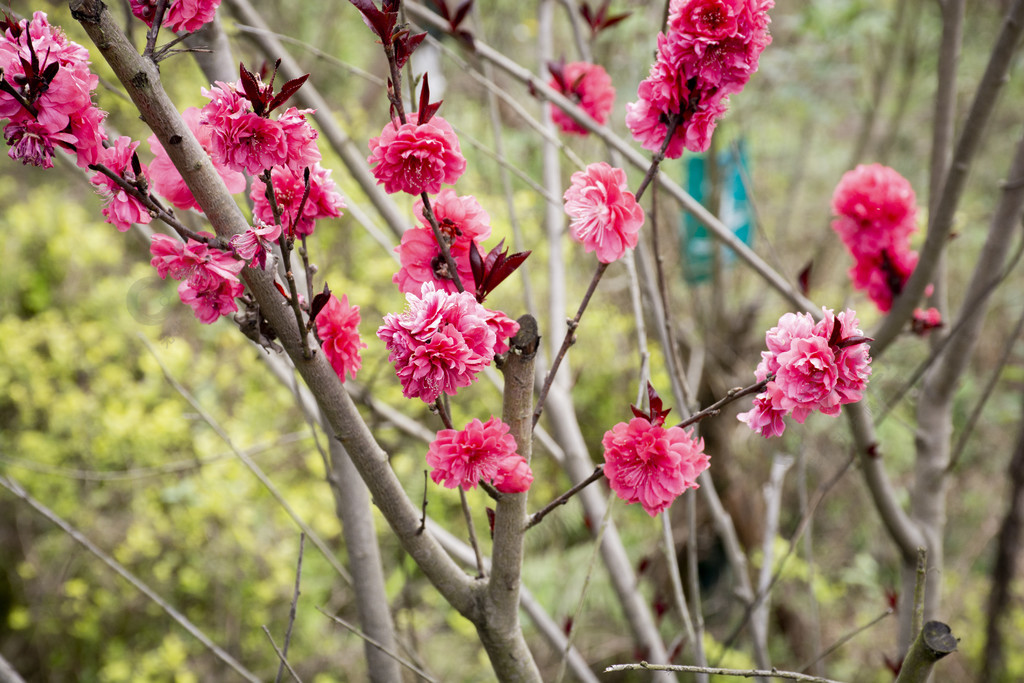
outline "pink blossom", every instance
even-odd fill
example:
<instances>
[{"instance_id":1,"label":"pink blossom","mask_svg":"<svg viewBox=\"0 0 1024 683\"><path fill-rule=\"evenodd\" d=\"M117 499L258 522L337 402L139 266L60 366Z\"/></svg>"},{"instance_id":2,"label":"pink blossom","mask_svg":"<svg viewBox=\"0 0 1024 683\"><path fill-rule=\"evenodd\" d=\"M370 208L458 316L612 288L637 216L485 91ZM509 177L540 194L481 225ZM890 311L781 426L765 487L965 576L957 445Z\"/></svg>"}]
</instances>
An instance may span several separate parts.
<instances>
[{"instance_id":1,"label":"pink blossom","mask_svg":"<svg viewBox=\"0 0 1024 683\"><path fill-rule=\"evenodd\" d=\"M557 90L575 103L600 125L605 124L614 104L615 92L611 78L602 66L583 62L569 62L560 68L560 77L553 78L548 85ZM552 105L551 113L553 121L565 133L585 135L590 132L575 121L559 108Z\"/></svg>"},{"instance_id":2,"label":"pink blossom","mask_svg":"<svg viewBox=\"0 0 1024 683\"><path fill-rule=\"evenodd\" d=\"M519 330L519 323L513 320L500 311L485 309L488 315L487 322L488 326L495 332L496 337L496 341L494 349L495 355L499 355L508 351L509 347L508 342Z\"/></svg>"},{"instance_id":3,"label":"pink blossom","mask_svg":"<svg viewBox=\"0 0 1024 683\"><path fill-rule=\"evenodd\" d=\"M668 428L636 416L628 422L618 423L603 436L605 465L604 473L612 489L621 499L630 504L639 502L650 516L655 516L666 508L688 488L697 488L696 478L708 467L709 457L703 451L703 440L692 438L692 432L674 426Z\"/></svg>"},{"instance_id":4,"label":"pink blossom","mask_svg":"<svg viewBox=\"0 0 1024 683\"><path fill-rule=\"evenodd\" d=\"M596 251L598 260L603 263L610 263L622 257L626 250L637 246L638 232L644 221L644 212L628 189L625 172L604 162L600 162L587 167L586 171L573 173L571 180L571 185L564 194L565 211L571 218L570 233L574 239L584 245L586 252Z\"/></svg>"},{"instance_id":5,"label":"pink blossom","mask_svg":"<svg viewBox=\"0 0 1024 683\"><path fill-rule=\"evenodd\" d=\"M360 348L367 348L359 337L358 326L360 322L359 306L350 306L346 294L340 300L332 294L327 304L318 314L316 318L317 335L327 358L343 383L348 372L353 379L361 366Z\"/></svg>"},{"instance_id":6,"label":"pink blossom","mask_svg":"<svg viewBox=\"0 0 1024 683\"><path fill-rule=\"evenodd\" d=\"M838 234L855 262L849 272L854 287L865 291L883 313L888 311L912 273L917 264L917 253L910 249L909 238L916 229L917 208L915 194L909 182L893 169L879 164L859 166L845 174L834 191L832 205L836 217L832 224L833 230Z\"/></svg>"},{"instance_id":7,"label":"pink blossom","mask_svg":"<svg viewBox=\"0 0 1024 683\"><path fill-rule=\"evenodd\" d=\"M442 184L454 184L465 170L466 162L462 155L457 136L449 123L439 116L434 116L426 123L422 124L389 122L378 137L370 138L369 145L371 153L368 159L378 183L383 184L387 193L403 192L416 195L426 192L434 195L439 192Z\"/></svg>"},{"instance_id":8,"label":"pink blossom","mask_svg":"<svg viewBox=\"0 0 1024 683\"><path fill-rule=\"evenodd\" d=\"M767 352L762 352L762 359L755 373L759 381L769 380L764 390L755 397L752 410L739 415L739 419L764 437L780 436L786 428L782 418L789 413L801 424L811 413L817 411L830 416L838 415L841 405L861 400L871 371L867 344L855 314L851 309L837 315L823 308L823 319L816 324L810 314L787 313L780 318L779 324L766 333Z\"/></svg>"},{"instance_id":9,"label":"pink blossom","mask_svg":"<svg viewBox=\"0 0 1024 683\"><path fill-rule=\"evenodd\" d=\"M487 324L488 313L469 292L453 294L435 290L433 283L427 282L422 286L421 295L407 294L408 308L401 314L388 314L376 335L385 342L406 398L417 397L430 404L442 393L454 395L459 387L467 386L475 380L476 375L493 360L496 338L494 330Z\"/></svg>"},{"instance_id":10,"label":"pink blossom","mask_svg":"<svg viewBox=\"0 0 1024 683\"><path fill-rule=\"evenodd\" d=\"M432 480L449 488L461 487L464 491L475 488L480 481L494 482L501 492L515 493L527 490L533 478L528 464L524 458L516 453L517 445L513 436L508 433L510 428L498 418L492 417L485 424L474 417L463 430L446 429L438 432L436 438L429 446L426 458L427 464L432 467L431 476Z\"/></svg>"},{"instance_id":11,"label":"pink blossom","mask_svg":"<svg viewBox=\"0 0 1024 683\"><path fill-rule=\"evenodd\" d=\"M108 222L112 224L121 232L125 232L134 224L148 224L152 219L148 209L138 200L129 194L105 174L97 172L90 180L97 188L97 192L108 201L102 212ZM99 162L128 182L135 183L138 179L133 168L132 160L139 143L122 136L117 139L114 145L101 152ZM142 177L147 176L147 167L140 163Z\"/></svg>"},{"instance_id":12,"label":"pink blossom","mask_svg":"<svg viewBox=\"0 0 1024 683\"><path fill-rule=\"evenodd\" d=\"M638 88L638 101L627 105L626 123L636 139L647 149L656 152L665 145L669 121L677 119L677 127L666 148L666 158L678 158L684 149L701 152L707 149L717 121L726 112L729 95L740 91L756 69L760 54L772 40L766 29L769 22L767 12L774 4L773 0L672 0L669 5L667 32L658 35L657 58L647 78Z\"/></svg>"},{"instance_id":13,"label":"pink blossom","mask_svg":"<svg viewBox=\"0 0 1024 683\"><path fill-rule=\"evenodd\" d=\"M915 308L912 321L912 331L919 336L927 336L931 330L944 326L940 312L936 307L931 307L925 310L921 308Z\"/></svg>"},{"instance_id":14,"label":"pink blossom","mask_svg":"<svg viewBox=\"0 0 1024 683\"><path fill-rule=\"evenodd\" d=\"M235 235L229 240L232 248L238 257L250 263L251 267L257 267L265 270L267 257L273 250L273 245L281 235L282 230L280 225L268 225L257 219L257 225L247 229L245 233Z\"/></svg>"},{"instance_id":15,"label":"pink blossom","mask_svg":"<svg viewBox=\"0 0 1024 683\"><path fill-rule=\"evenodd\" d=\"M155 135L151 135L148 140L154 159L149 167L150 177L153 190L181 210L194 209L202 213L201 208ZM200 124L201 111L195 107L188 107L182 113L183 120L195 136L203 149L209 154L212 150L211 129ZM215 161L213 166L224 182L228 192L233 194L243 191L247 185L243 174Z\"/></svg>"},{"instance_id":16,"label":"pink blossom","mask_svg":"<svg viewBox=\"0 0 1024 683\"><path fill-rule=\"evenodd\" d=\"M170 0L167 5L162 25L174 32L181 32L192 33L213 19L221 0ZM130 0L132 13L148 26L152 26L156 8L157 0Z\"/></svg>"},{"instance_id":17,"label":"pink blossom","mask_svg":"<svg viewBox=\"0 0 1024 683\"><path fill-rule=\"evenodd\" d=\"M456 264L459 278L465 288L471 289L473 281L472 269L469 258L471 242L476 242L479 250L481 242L489 237L491 232L490 217L473 196L457 196L453 189L445 189L430 201L443 238L447 240L450 252ZM453 279L449 275L438 244L434 237L433 231L423 213L424 205L421 198L414 203L414 213L419 217L420 225L404 232L399 245L395 250L400 259L401 267L392 279L404 293L418 293L424 282L433 282L437 289L453 293L458 291Z\"/></svg>"},{"instance_id":18,"label":"pink blossom","mask_svg":"<svg viewBox=\"0 0 1024 683\"><path fill-rule=\"evenodd\" d=\"M275 166L271 172L275 198L288 237L299 237L312 235L317 219L338 217L346 206L331 177L331 171L314 162L309 169L309 193L305 200L305 179L303 171L297 172L288 167ZM274 223L273 211L266 196L266 185L260 178L254 178L250 192L255 217L268 224Z\"/></svg>"},{"instance_id":19,"label":"pink blossom","mask_svg":"<svg viewBox=\"0 0 1024 683\"><path fill-rule=\"evenodd\" d=\"M193 308L196 316L202 322L208 324L227 314L237 310L235 299L245 291L237 275L245 265L232 255L192 239L186 243L162 234L155 234L151 239L150 251L153 256L151 263L157 270L160 277L164 279L169 275L174 279L182 281L178 288L180 299Z\"/></svg>"},{"instance_id":20,"label":"pink blossom","mask_svg":"<svg viewBox=\"0 0 1024 683\"><path fill-rule=\"evenodd\" d=\"M212 100L202 108L199 122L210 130L210 152L213 160L237 171L245 170L255 177L277 165L285 166L300 175L305 167L314 165L322 158L316 144L317 135L304 116L313 110L288 109L276 119L259 116L253 111L251 102L244 96L240 81L233 84L218 82L209 89L202 89L202 94ZM262 86L257 75L257 88Z\"/></svg>"},{"instance_id":21,"label":"pink blossom","mask_svg":"<svg viewBox=\"0 0 1024 683\"><path fill-rule=\"evenodd\" d=\"M24 20L8 28L0 42L0 72L7 88L19 94L17 98L9 92L0 90L0 118L9 118L10 122L5 129L4 136L12 148L9 155L26 163L49 168L54 148L59 147L78 153L78 164L83 167L98 161L98 151L106 135L101 126L104 114L92 105L91 94L98 84L98 77L90 71L88 50L68 39L59 27L50 26L44 12L35 12L31 20ZM26 74L25 63L38 65Z\"/></svg>"}]
</instances>

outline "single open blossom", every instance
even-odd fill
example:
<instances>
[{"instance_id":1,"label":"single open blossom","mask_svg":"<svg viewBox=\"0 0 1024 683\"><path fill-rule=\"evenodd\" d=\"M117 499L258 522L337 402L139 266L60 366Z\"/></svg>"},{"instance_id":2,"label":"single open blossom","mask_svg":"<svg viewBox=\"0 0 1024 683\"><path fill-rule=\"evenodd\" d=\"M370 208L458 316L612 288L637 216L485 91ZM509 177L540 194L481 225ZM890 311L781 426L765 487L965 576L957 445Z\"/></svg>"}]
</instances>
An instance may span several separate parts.
<instances>
[{"instance_id":1,"label":"single open blossom","mask_svg":"<svg viewBox=\"0 0 1024 683\"><path fill-rule=\"evenodd\" d=\"M491 234L490 217L473 196L458 196L452 189L444 189L430 202L442 235L456 264L460 281L466 289L471 289L473 277L470 261L470 243L475 242L478 248ZM437 289L453 293L458 291L427 218L423 215L424 207L422 199L417 199L414 205L414 214L420 219L420 225L405 231L395 252L399 255L401 267L392 279L403 293L419 293L424 282L432 281Z\"/></svg>"},{"instance_id":2,"label":"single open blossom","mask_svg":"<svg viewBox=\"0 0 1024 683\"><path fill-rule=\"evenodd\" d=\"M692 432L675 426L665 428L658 419L653 422L643 417L635 417L628 422L619 423L606 432L602 440L605 462L604 473L613 491L627 503L639 503L652 518L668 507L675 499L689 488L697 488L696 478L708 467L709 457L703 451L703 439L693 439Z\"/></svg>"},{"instance_id":3,"label":"single open blossom","mask_svg":"<svg viewBox=\"0 0 1024 683\"><path fill-rule=\"evenodd\" d=\"M571 180L571 185L564 194L565 210L571 219L569 230L574 239L584 245L586 252L596 251L598 260L604 263L610 263L622 257L627 249L632 249L637 245L639 231L644 221L644 212L628 189L625 172L604 162L600 162L587 167L586 171L573 173Z\"/></svg>"},{"instance_id":4,"label":"single open blossom","mask_svg":"<svg viewBox=\"0 0 1024 683\"><path fill-rule=\"evenodd\" d=\"M92 104L91 95L98 83L98 77L91 72L88 50L69 40L60 28L49 24L46 13L36 11L31 20L14 21L6 16L0 22L5 34L0 39L0 77L4 82L4 89L0 89L0 119L10 119L4 130L4 137L10 146L9 156L24 163L50 168L54 149L62 148L78 156L77 163L82 168L98 161L98 154L106 137L101 124L105 115Z\"/></svg>"},{"instance_id":5,"label":"single open blossom","mask_svg":"<svg viewBox=\"0 0 1024 683\"><path fill-rule=\"evenodd\" d=\"M196 316L202 323L210 324L223 315L237 311L235 299L245 291L237 276L245 264L228 253L191 239L186 243L162 234L155 234L151 239L151 263L163 280L169 275L174 279L182 281L178 288L180 299L193 308Z\"/></svg>"},{"instance_id":6,"label":"single open blossom","mask_svg":"<svg viewBox=\"0 0 1024 683\"><path fill-rule=\"evenodd\" d=\"M332 294L324 308L317 314L316 321L317 335L327 358L343 383L348 373L353 379L361 366L360 349L366 347L359 337L358 326L360 322L359 307L350 305L346 294L339 299Z\"/></svg>"},{"instance_id":7,"label":"single open blossom","mask_svg":"<svg viewBox=\"0 0 1024 683\"><path fill-rule=\"evenodd\" d=\"M181 31L188 33L194 32L213 19L221 0L168 0L162 25L175 33ZM131 12L148 26L152 26L157 4L156 0L130 0Z\"/></svg>"},{"instance_id":8,"label":"single open blossom","mask_svg":"<svg viewBox=\"0 0 1024 683\"><path fill-rule=\"evenodd\" d=\"M909 182L893 169L879 164L859 165L844 175L833 193L832 207L835 215L832 226L855 261L849 273L855 288L865 291L882 312L890 311L894 297L899 295L917 264L918 254L910 249L909 238L916 229L917 210L915 193Z\"/></svg>"},{"instance_id":9,"label":"single open blossom","mask_svg":"<svg viewBox=\"0 0 1024 683\"><path fill-rule=\"evenodd\" d=\"M257 224L247 229L245 233L234 235L229 241L237 257L249 262L251 266L266 270L267 256L272 253L273 243L277 241L282 231L280 225L268 225L257 219Z\"/></svg>"},{"instance_id":10,"label":"single open blossom","mask_svg":"<svg viewBox=\"0 0 1024 683\"><path fill-rule=\"evenodd\" d=\"M774 0L670 0L666 32L658 35L657 58L648 75L638 88L638 101L627 105L626 123L636 139L647 149L656 152L665 144L670 121L676 119L677 127L666 149L666 158L678 158L684 149L700 152L707 150L717 121L726 111L729 95L739 92L757 69L759 55L771 41L767 28L769 21L767 13L774 5Z\"/></svg>"},{"instance_id":11,"label":"single open blossom","mask_svg":"<svg viewBox=\"0 0 1024 683\"><path fill-rule=\"evenodd\" d=\"M314 162L309 169L309 194L305 194L305 172L297 172L288 167L276 166L270 171L275 198L286 233L290 238L312 235L317 219L338 217L346 206L331 177L331 171ZM274 223L273 210L266 195L266 185L260 178L254 178L250 192L255 217L268 224Z\"/></svg>"},{"instance_id":12,"label":"single open blossom","mask_svg":"<svg viewBox=\"0 0 1024 683\"><path fill-rule=\"evenodd\" d=\"M927 336L932 330L943 326L943 323L940 311L936 307L931 307L927 309L917 308L914 310L912 322L912 331L919 336Z\"/></svg>"},{"instance_id":13,"label":"single open blossom","mask_svg":"<svg viewBox=\"0 0 1024 683\"><path fill-rule=\"evenodd\" d=\"M861 400L871 371L867 345L854 311L848 310L837 315L828 309L823 309L823 319L816 324L810 314L787 313L780 318L779 324L766 333L766 348L755 374L759 381L769 380L764 390L754 398L753 409L737 416L755 431L766 437L781 435L785 429L783 417L789 415L802 424L813 411L832 416L839 414L840 406Z\"/></svg>"},{"instance_id":14,"label":"single open blossom","mask_svg":"<svg viewBox=\"0 0 1024 683\"><path fill-rule=\"evenodd\" d=\"M198 204L165 150L154 134L147 139L154 157L149 166L149 175L153 190L181 210L194 209L202 213L202 209ZM195 136L203 149L209 154L212 150L211 129L200 124L200 110L195 107L188 107L182 113L183 120ZM247 185L243 174L229 168L222 163L214 161L213 166L231 194L242 192Z\"/></svg>"},{"instance_id":15,"label":"single open blossom","mask_svg":"<svg viewBox=\"0 0 1024 683\"><path fill-rule=\"evenodd\" d=\"M429 446L426 458L427 464L432 467L431 480L448 488L462 487L464 491L475 488L480 481L492 482L502 493L518 493L528 489L534 477L525 459L516 453L517 445L513 436L509 434L510 427L497 418L492 417L485 424L475 418L462 430L446 429L438 432L436 438Z\"/></svg>"},{"instance_id":16,"label":"single open blossom","mask_svg":"<svg viewBox=\"0 0 1024 683\"><path fill-rule=\"evenodd\" d=\"M615 92L611 78L602 66L583 62L569 62L559 68L559 72L548 84L574 102L599 124L605 124L614 104ZM557 106L552 105L551 113L553 121L564 133L586 135L589 131L571 118Z\"/></svg>"},{"instance_id":17,"label":"single open blossom","mask_svg":"<svg viewBox=\"0 0 1024 683\"><path fill-rule=\"evenodd\" d=\"M453 294L436 290L432 282L422 285L421 295L407 294L408 308L401 314L388 314L376 333L389 349L389 359L395 366L397 375L403 386L403 394L409 398L417 397L428 403L434 402L441 393L454 395L459 387L467 386L475 380L476 374L489 364L494 357L496 341L495 331L487 324L488 312L469 292Z\"/></svg>"},{"instance_id":18,"label":"single open blossom","mask_svg":"<svg viewBox=\"0 0 1024 683\"><path fill-rule=\"evenodd\" d=\"M462 155L457 136L449 123L439 116L434 116L424 124L390 122L384 126L380 136L369 139L369 146L371 153L368 159L374 176L388 193L403 192L415 195L423 193L438 194L442 184L454 184L466 169L466 160Z\"/></svg>"},{"instance_id":19,"label":"single open blossom","mask_svg":"<svg viewBox=\"0 0 1024 683\"><path fill-rule=\"evenodd\" d=\"M90 181L97 186L97 190L107 201L102 211L108 222L112 224L121 232L125 232L134 224L148 224L152 219L148 209L137 199L127 192L104 173L97 172ZM128 182L133 184L139 179L133 167L133 158L139 143L123 136L118 138L113 146L106 149L101 153L99 162ZM140 163L141 176L147 177L147 167Z\"/></svg>"}]
</instances>

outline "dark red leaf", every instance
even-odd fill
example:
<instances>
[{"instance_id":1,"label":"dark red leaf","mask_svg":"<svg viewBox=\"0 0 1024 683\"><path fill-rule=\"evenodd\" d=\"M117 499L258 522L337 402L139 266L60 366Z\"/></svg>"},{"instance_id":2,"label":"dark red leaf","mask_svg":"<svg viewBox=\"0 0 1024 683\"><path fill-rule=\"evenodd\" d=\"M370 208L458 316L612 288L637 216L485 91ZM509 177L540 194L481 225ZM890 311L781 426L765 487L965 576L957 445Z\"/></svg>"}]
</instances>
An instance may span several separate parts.
<instances>
[{"instance_id":1,"label":"dark red leaf","mask_svg":"<svg viewBox=\"0 0 1024 683\"><path fill-rule=\"evenodd\" d=\"M255 108L259 105L261 109L255 113L262 114L262 106L263 102L262 97L262 93L258 84L257 77L245 67L243 63L240 63L240 78L245 94Z\"/></svg>"},{"instance_id":2,"label":"dark red leaf","mask_svg":"<svg viewBox=\"0 0 1024 683\"><path fill-rule=\"evenodd\" d=\"M57 74L60 68L60 64L58 61L54 61L47 65L42 74L42 79L44 83L49 84Z\"/></svg>"},{"instance_id":3,"label":"dark red leaf","mask_svg":"<svg viewBox=\"0 0 1024 683\"><path fill-rule=\"evenodd\" d=\"M455 37L464 43L470 50L475 50L475 46L474 39L472 35L469 31L465 30L460 30L455 33Z\"/></svg>"},{"instance_id":4,"label":"dark red leaf","mask_svg":"<svg viewBox=\"0 0 1024 683\"><path fill-rule=\"evenodd\" d=\"M801 293L806 296L809 291L809 282L813 264L813 261L808 261L806 265L802 268L797 277L798 281L798 285Z\"/></svg>"},{"instance_id":5,"label":"dark red leaf","mask_svg":"<svg viewBox=\"0 0 1024 683\"><path fill-rule=\"evenodd\" d=\"M281 283L275 281L274 284L277 289L286 300L290 300L290 296L288 294L285 290Z\"/></svg>"},{"instance_id":6,"label":"dark red leaf","mask_svg":"<svg viewBox=\"0 0 1024 683\"><path fill-rule=\"evenodd\" d=\"M485 273L484 264L475 240L470 240L470 261L471 269L473 274L476 291L480 291L480 288L484 281Z\"/></svg>"},{"instance_id":7,"label":"dark red leaf","mask_svg":"<svg viewBox=\"0 0 1024 683\"><path fill-rule=\"evenodd\" d=\"M650 421L650 416L645 412L635 406L631 404L630 408L635 417L643 419Z\"/></svg>"},{"instance_id":8,"label":"dark red leaf","mask_svg":"<svg viewBox=\"0 0 1024 683\"><path fill-rule=\"evenodd\" d=\"M420 95L417 112L418 112L418 124L423 125L424 112L429 106L429 74L425 72L423 75L422 80Z\"/></svg>"},{"instance_id":9,"label":"dark red leaf","mask_svg":"<svg viewBox=\"0 0 1024 683\"><path fill-rule=\"evenodd\" d=\"M131 166L134 174L136 178L140 178L142 175L142 168L141 163L138 157L137 153L133 152L131 160Z\"/></svg>"},{"instance_id":10,"label":"dark red leaf","mask_svg":"<svg viewBox=\"0 0 1024 683\"><path fill-rule=\"evenodd\" d=\"M287 81L275 97L271 101L267 109L268 113L273 110L282 105L303 85L310 75L306 74L297 78Z\"/></svg>"},{"instance_id":11,"label":"dark red leaf","mask_svg":"<svg viewBox=\"0 0 1024 683\"><path fill-rule=\"evenodd\" d=\"M841 328L842 326L840 322L837 318L833 317L833 325L828 342L830 347L836 347L841 339Z\"/></svg>"},{"instance_id":12,"label":"dark red leaf","mask_svg":"<svg viewBox=\"0 0 1024 683\"><path fill-rule=\"evenodd\" d=\"M486 511L489 527L492 540L493 539L494 533L494 528L496 512L493 508L487 507Z\"/></svg>"},{"instance_id":13,"label":"dark red leaf","mask_svg":"<svg viewBox=\"0 0 1024 683\"><path fill-rule=\"evenodd\" d=\"M834 345L838 348L841 349L863 343L868 343L873 341L875 339L864 336L852 336L839 341Z\"/></svg>"},{"instance_id":14,"label":"dark red leaf","mask_svg":"<svg viewBox=\"0 0 1024 683\"><path fill-rule=\"evenodd\" d=\"M448 9L447 4L445 0L429 0L431 5L434 6L438 13L447 21L451 24L451 16Z\"/></svg>"},{"instance_id":15,"label":"dark red leaf","mask_svg":"<svg viewBox=\"0 0 1024 683\"><path fill-rule=\"evenodd\" d=\"M604 30L622 21L631 16L632 12L626 12L613 16L602 21L599 30Z\"/></svg>"},{"instance_id":16,"label":"dark red leaf","mask_svg":"<svg viewBox=\"0 0 1024 683\"><path fill-rule=\"evenodd\" d=\"M331 296L331 292L328 285L325 283L323 291L315 295L310 305L310 326L315 320L318 314L327 304L329 301Z\"/></svg>"},{"instance_id":17,"label":"dark red leaf","mask_svg":"<svg viewBox=\"0 0 1024 683\"><path fill-rule=\"evenodd\" d=\"M465 18L472 7L474 0L465 0L458 6L453 20L451 21L452 29L457 29L459 25Z\"/></svg>"},{"instance_id":18,"label":"dark red leaf","mask_svg":"<svg viewBox=\"0 0 1024 683\"><path fill-rule=\"evenodd\" d=\"M396 61L399 68L402 68L422 41L426 38L427 33L413 34L405 32L402 36L394 41Z\"/></svg>"},{"instance_id":19,"label":"dark red leaf","mask_svg":"<svg viewBox=\"0 0 1024 683\"><path fill-rule=\"evenodd\" d=\"M397 19L397 11L388 11L388 0L384 2L385 11L379 10L371 0L349 0L363 15L366 21L382 42L387 43L391 41L392 35Z\"/></svg>"}]
</instances>

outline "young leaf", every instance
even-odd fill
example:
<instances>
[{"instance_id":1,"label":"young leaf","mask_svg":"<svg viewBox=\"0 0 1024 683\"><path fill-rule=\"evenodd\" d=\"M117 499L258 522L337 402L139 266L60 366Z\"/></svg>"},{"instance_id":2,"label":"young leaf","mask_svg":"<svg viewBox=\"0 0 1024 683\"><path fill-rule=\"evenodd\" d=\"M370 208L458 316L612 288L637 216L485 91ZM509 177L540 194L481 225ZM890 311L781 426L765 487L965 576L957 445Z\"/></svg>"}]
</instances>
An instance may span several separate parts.
<instances>
[{"instance_id":1,"label":"young leaf","mask_svg":"<svg viewBox=\"0 0 1024 683\"><path fill-rule=\"evenodd\" d=\"M286 82L279 93L272 99L267 109L268 114L276 108L284 104L304 83L308 79L309 74L304 75Z\"/></svg>"},{"instance_id":2,"label":"young leaf","mask_svg":"<svg viewBox=\"0 0 1024 683\"><path fill-rule=\"evenodd\" d=\"M326 306L329 301L331 296L331 292L328 285L325 283L323 291L315 295L310 305L310 316L309 325L312 326L319 312Z\"/></svg>"}]
</instances>

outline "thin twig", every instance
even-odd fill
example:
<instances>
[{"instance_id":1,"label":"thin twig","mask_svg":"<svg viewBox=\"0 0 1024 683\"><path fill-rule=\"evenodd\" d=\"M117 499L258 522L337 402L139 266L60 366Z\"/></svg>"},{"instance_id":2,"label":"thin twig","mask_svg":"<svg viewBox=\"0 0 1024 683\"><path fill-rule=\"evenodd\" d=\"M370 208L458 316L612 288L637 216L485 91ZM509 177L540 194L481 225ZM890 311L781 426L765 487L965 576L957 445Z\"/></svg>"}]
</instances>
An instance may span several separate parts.
<instances>
[{"instance_id":1,"label":"thin twig","mask_svg":"<svg viewBox=\"0 0 1024 683\"><path fill-rule=\"evenodd\" d=\"M684 627L685 637L689 644L695 647L698 642L683 587L679 569L679 562L677 557L669 512L670 508L663 511L661 515L662 529L662 540L661 544L669 574L675 606L679 614Z\"/></svg>"},{"instance_id":2,"label":"thin twig","mask_svg":"<svg viewBox=\"0 0 1024 683\"><path fill-rule=\"evenodd\" d=\"M297 605L300 594L300 582L304 549L305 534L300 532L300 545L297 566L293 598L290 608L288 625L286 631L283 649L280 655L281 661L277 674L275 678L275 683L279 683L283 673L283 667L287 666L292 675L298 680L298 678L287 663L287 655L297 611ZM269 631L267 631L268 638L270 636ZM270 642L274 643L272 637ZM266 625L264 629L266 632Z\"/></svg>"},{"instance_id":3,"label":"thin twig","mask_svg":"<svg viewBox=\"0 0 1024 683\"><path fill-rule=\"evenodd\" d=\"M678 423L677 427L684 428L700 421L708 417L719 414L722 407L745 396L759 393L765 389L768 383L774 379L774 374L768 377L764 380L744 388L734 388L729 390L724 397L711 405L694 414L688 418Z\"/></svg>"},{"instance_id":4,"label":"thin twig","mask_svg":"<svg viewBox=\"0 0 1024 683\"><path fill-rule=\"evenodd\" d=\"M249 671L228 653L217 645L196 626L152 589L112 557L102 550L79 531L47 507L29 495L21 485L8 476L0 476L0 485L22 500L62 530L146 596L215 655L244 678L253 683L260 683L261 679Z\"/></svg>"},{"instance_id":5,"label":"thin twig","mask_svg":"<svg viewBox=\"0 0 1024 683\"><path fill-rule=\"evenodd\" d=\"M160 367L167 381L196 411L200 416L243 463L257 478L293 521L312 541L328 562L348 584L352 585L352 578L348 571L341 565L335 555L321 538L305 521L301 519L282 494L263 471L247 454L236 447L230 437L219 424L188 390L175 379L148 339L140 334L140 338Z\"/></svg>"},{"instance_id":6,"label":"thin twig","mask_svg":"<svg viewBox=\"0 0 1024 683\"><path fill-rule=\"evenodd\" d=\"M525 528L529 529L537 524L558 507L564 505L577 493L604 476L604 465L598 465L590 476L561 495L530 516Z\"/></svg>"},{"instance_id":7,"label":"thin twig","mask_svg":"<svg viewBox=\"0 0 1024 683\"><path fill-rule=\"evenodd\" d=\"M787 671L781 671L776 669L766 670L752 669L748 670L682 665L662 665L650 664L644 661L634 664L622 664L609 666L604 669L605 673L621 671L640 670L685 672L748 678L762 677L777 678L812 683L841 683L841 682L830 679Z\"/></svg>"},{"instance_id":8,"label":"thin twig","mask_svg":"<svg viewBox=\"0 0 1024 683\"><path fill-rule=\"evenodd\" d=\"M927 573L927 549L924 547L918 547L917 554L916 579L914 593L913 613L911 634L913 639L920 632L924 622L925 602L925 592Z\"/></svg>"},{"instance_id":9,"label":"thin twig","mask_svg":"<svg viewBox=\"0 0 1024 683\"><path fill-rule=\"evenodd\" d=\"M378 649L421 678L431 683L440 683L437 679L407 660L364 633L359 629L344 619L335 615L330 614L318 605L316 609L326 616Z\"/></svg>"},{"instance_id":10,"label":"thin twig","mask_svg":"<svg viewBox=\"0 0 1024 683\"><path fill-rule=\"evenodd\" d=\"M870 621L838 639L835 643L823 651L812 660L800 667L800 672L804 673L813 666L830 655L858 635L869 629L895 612L892 608L888 608L885 612Z\"/></svg>"},{"instance_id":11,"label":"thin twig","mask_svg":"<svg viewBox=\"0 0 1024 683\"><path fill-rule=\"evenodd\" d=\"M168 4L168 0L157 0L152 24L147 32L147 42L143 54L144 57L153 58L155 46Z\"/></svg>"},{"instance_id":12,"label":"thin twig","mask_svg":"<svg viewBox=\"0 0 1024 683\"><path fill-rule=\"evenodd\" d=\"M288 662L286 658L286 653L281 650L276 643L271 633L266 625L262 625L262 630L264 631L280 661L278 673L275 679L275 683L280 681L283 671L285 667L297 683L302 683L301 679Z\"/></svg>"},{"instance_id":13,"label":"thin twig","mask_svg":"<svg viewBox=\"0 0 1024 683\"><path fill-rule=\"evenodd\" d=\"M485 578L485 574L483 558L478 542L472 515L464 489L460 485L459 489L461 508L466 521L469 540L476 557L478 572L478 578Z\"/></svg>"}]
</instances>

